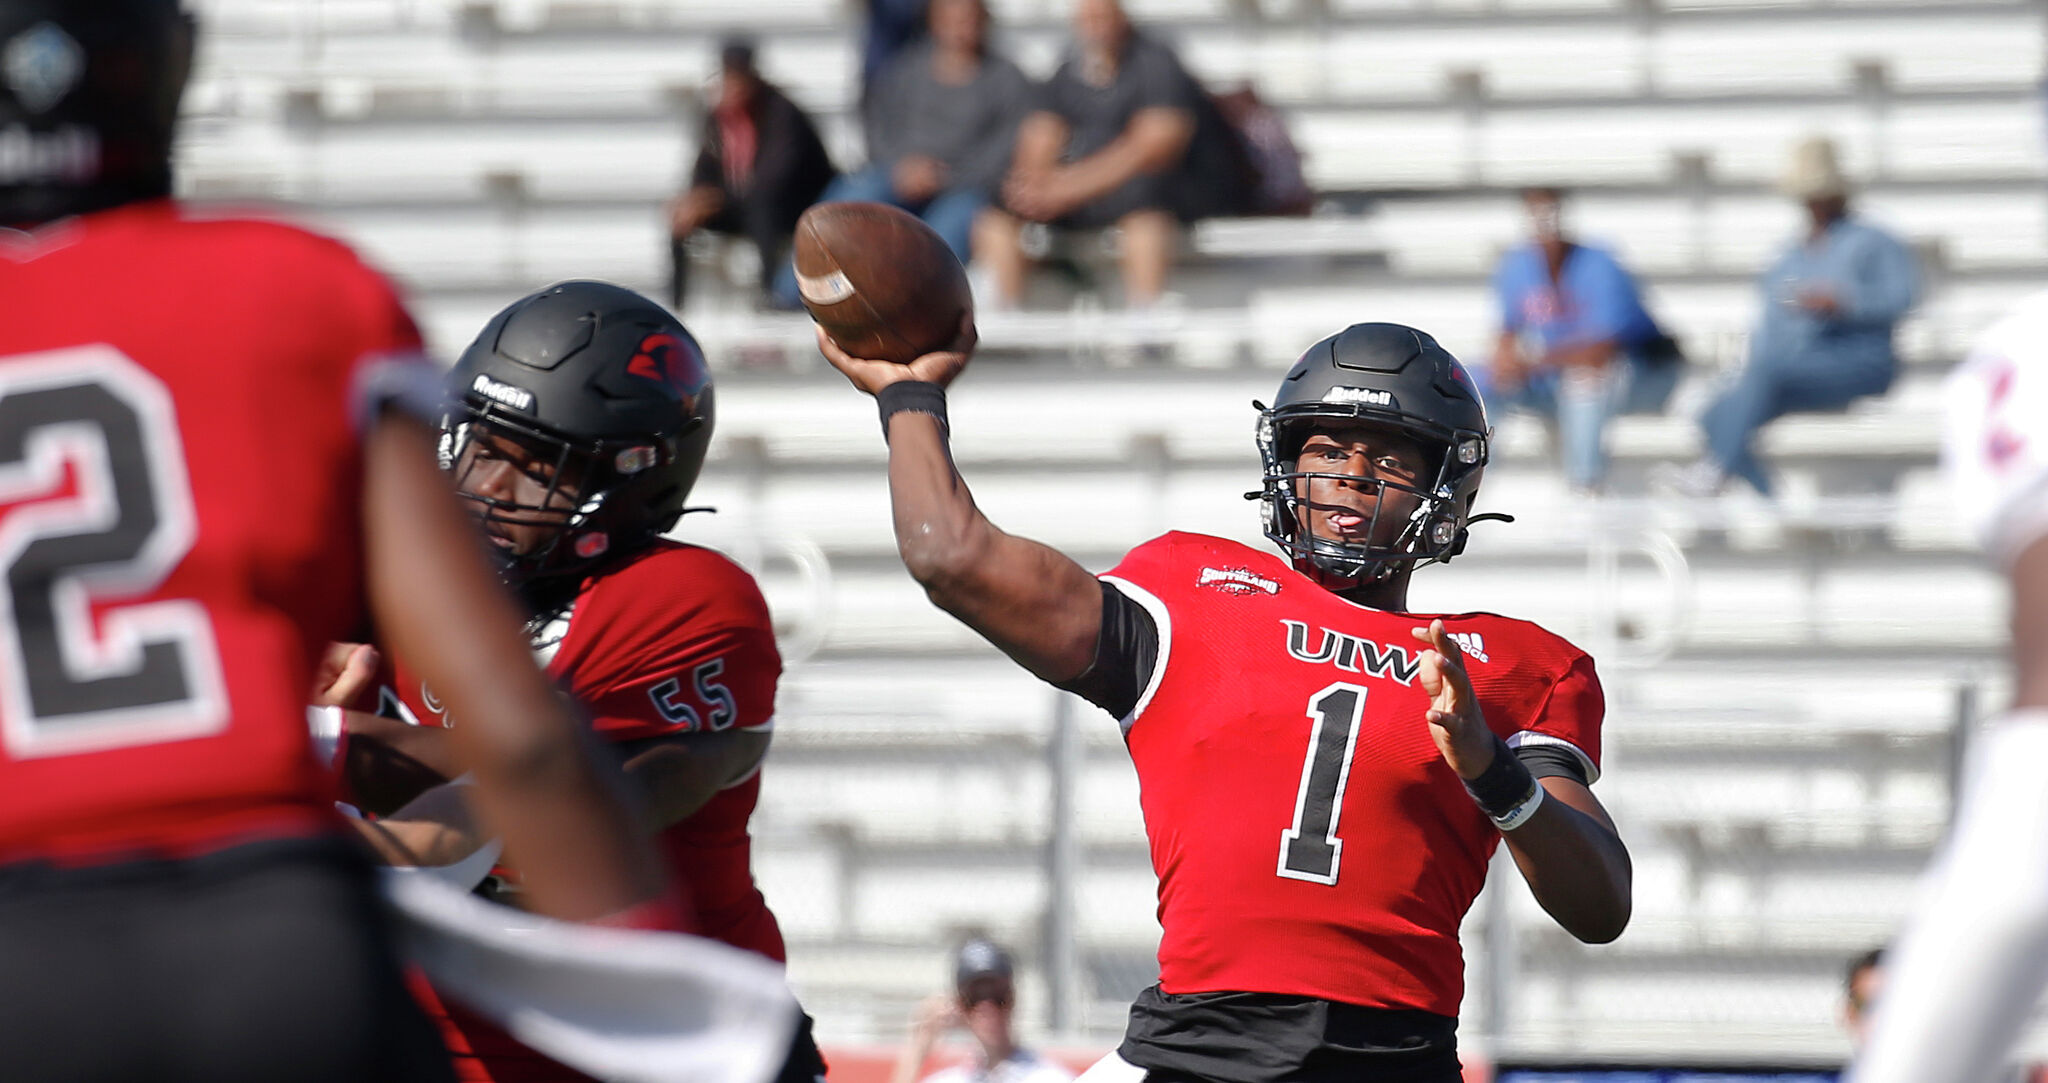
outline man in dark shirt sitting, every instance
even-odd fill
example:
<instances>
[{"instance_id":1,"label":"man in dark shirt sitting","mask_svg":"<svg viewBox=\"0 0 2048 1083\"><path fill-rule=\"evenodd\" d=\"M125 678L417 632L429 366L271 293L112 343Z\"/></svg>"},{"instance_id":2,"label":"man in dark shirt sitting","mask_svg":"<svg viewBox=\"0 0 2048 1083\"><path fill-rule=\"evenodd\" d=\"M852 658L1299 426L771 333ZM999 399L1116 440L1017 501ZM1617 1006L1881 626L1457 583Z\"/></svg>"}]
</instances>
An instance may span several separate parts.
<instances>
[{"instance_id":1,"label":"man in dark shirt sitting","mask_svg":"<svg viewBox=\"0 0 2048 1083\"><path fill-rule=\"evenodd\" d=\"M887 64L866 103L864 118L871 161L867 169L841 178L825 193L824 201L855 200L886 202L916 213L943 237L962 262L969 260L969 244L976 215L987 206L1009 165L1019 123L1031 103L1032 85L1013 62L987 50L988 13L982 0L933 0L929 10L930 38L907 47Z\"/></svg>"},{"instance_id":2,"label":"man in dark shirt sitting","mask_svg":"<svg viewBox=\"0 0 2048 1083\"><path fill-rule=\"evenodd\" d=\"M686 291L688 265L687 238L700 229L746 237L756 245L761 259L760 286L773 306L794 309L800 304L787 253L797 220L833 179L836 174L813 122L798 106L757 72L752 42L734 39L721 48L720 98L705 118L688 190L670 201L667 207L672 241L671 307L680 311Z\"/></svg>"},{"instance_id":3,"label":"man in dark shirt sitting","mask_svg":"<svg viewBox=\"0 0 2048 1083\"><path fill-rule=\"evenodd\" d=\"M1080 230L1116 226L1122 234L1121 260L1125 304L1136 308L1152 304L1163 293L1179 224L1237 209L1244 184L1244 165L1220 114L1169 48L1135 31L1117 0L1076 0L1071 50L1022 124L999 204L983 214L976 224L975 251L993 277L997 304L1015 306L1023 297L1029 260L1020 236L1026 221Z\"/></svg>"}]
</instances>

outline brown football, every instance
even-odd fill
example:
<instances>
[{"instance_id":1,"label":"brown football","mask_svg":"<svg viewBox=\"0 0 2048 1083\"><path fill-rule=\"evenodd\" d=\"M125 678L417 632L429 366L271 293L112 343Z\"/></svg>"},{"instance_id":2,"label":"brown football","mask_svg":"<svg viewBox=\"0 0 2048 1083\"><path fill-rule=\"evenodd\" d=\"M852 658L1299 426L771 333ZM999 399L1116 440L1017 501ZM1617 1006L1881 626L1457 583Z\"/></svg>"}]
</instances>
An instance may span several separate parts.
<instances>
[{"instance_id":1,"label":"brown football","mask_svg":"<svg viewBox=\"0 0 2048 1083\"><path fill-rule=\"evenodd\" d=\"M845 351L855 357L907 364L921 355L954 346L965 324L971 326L972 300L964 268L938 234L915 216L889 205L870 202L835 202L815 205L803 213L796 227L792 252L800 295L811 316Z\"/></svg>"}]
</instances>

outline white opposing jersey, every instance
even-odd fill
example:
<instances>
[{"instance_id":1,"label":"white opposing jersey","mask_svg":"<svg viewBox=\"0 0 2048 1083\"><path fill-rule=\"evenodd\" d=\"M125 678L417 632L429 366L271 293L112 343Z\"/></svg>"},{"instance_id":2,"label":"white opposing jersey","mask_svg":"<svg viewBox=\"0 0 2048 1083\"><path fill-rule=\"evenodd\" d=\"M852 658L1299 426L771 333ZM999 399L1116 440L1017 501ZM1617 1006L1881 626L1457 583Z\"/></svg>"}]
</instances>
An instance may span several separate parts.
<instances>
[{"instance_id":1,"label":"white opposing jersey","mask_svg":"<svg viewBox=\"0 0 2048 1083\"><path fill-rule=\"evenodd\" d=\"M1980 336L1969 355L1947 380L1943 459L1945 472L1970 532L2000 567L2007 567L2030 544L2048 534L2048 291L2028 296Z\"/></svg>"}]
</instances>

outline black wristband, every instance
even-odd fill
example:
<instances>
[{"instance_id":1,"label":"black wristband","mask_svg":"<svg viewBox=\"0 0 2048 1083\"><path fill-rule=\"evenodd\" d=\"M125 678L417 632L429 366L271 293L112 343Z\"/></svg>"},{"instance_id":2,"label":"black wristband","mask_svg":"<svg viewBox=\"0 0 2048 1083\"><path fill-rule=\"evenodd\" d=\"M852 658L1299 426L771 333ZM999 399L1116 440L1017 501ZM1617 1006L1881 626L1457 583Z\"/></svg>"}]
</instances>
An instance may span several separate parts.
<instances>
[{"instance_id":1,"label":"black wristband","mask_svg":"<svg viewBox=\"0 0 2048 1083\"><path fill-rule=\"evenodd\" d=\"M945 391L940 385L928 381L900 380L884 386L876 395L883 435L887 440L890 418L896 413L906 411L926 413L937 419L943 432L949 429Z\"/></svg>"},{"instance_id":2,"label":"black wristband","mask_svg":"<svg viewBox=\"0 0 2048 1083\"><path fill-rule=\"evenodd\" d=\"M1462 781L1469 794L1488 816L1497 820L1507 817L1531 797L1538 784L1533 775L1500 737L1494 734L1495 755L1492 762L1478 777Z\"/></svg>"}]
</instances>

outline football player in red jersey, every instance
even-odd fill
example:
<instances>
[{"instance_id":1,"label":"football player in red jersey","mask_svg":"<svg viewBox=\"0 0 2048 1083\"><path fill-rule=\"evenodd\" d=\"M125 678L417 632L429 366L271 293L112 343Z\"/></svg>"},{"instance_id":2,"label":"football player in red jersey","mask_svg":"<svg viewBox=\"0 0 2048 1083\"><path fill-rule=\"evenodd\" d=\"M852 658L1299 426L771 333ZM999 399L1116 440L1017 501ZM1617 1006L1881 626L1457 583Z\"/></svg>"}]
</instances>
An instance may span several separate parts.
<instances>
[{"instance_id":1,"label":"football player in red jersey","mask_svg":"<svg viewBox=\"0 0 2048 1083\"><path fill-rule=\"evenodd\" d=\"M1503 838L1539 902L1569 933L1591 943L1618 937L1630 915L1630 859L1590 786L1598 773L1602 696L1590 657L1539 626L1488 613L1420 614L1406 610L1412 570L1459 553L1488 451L1488 422L1464 368L1426 334L1395 324L1360 324L1309 347L1258 418L1264 524L1281 557L1218 538L1173 532L1137 547L1100 579L1057 551L997 529L977 509L949 454L944 388L966 364L966 353L932 353L907 366L853 358L820 333L826 358L881 404L899 552L931 598L1041 678L1086 697L1119 718L1136 768L1159 893L1160 983L1138 997L1121 1050L1096 1068L1097 1077L1256 1083L1277 1079L1448 1083L1461 1077L1454 1036L1463 978L1457 931Z\"/></svg>"},{"instance_id":2,"label":"football player in red jersey","mask_svg":"<svg viewBox=\"0 0 2048 1083\"><path fill-rule=\"evenodd\" d=\"M456 407L444 424L443 458L500 560L501 573L530 607L529 636L548 673L584 709L598 736L612 745L644 798L645 822L692 900L699 934L783 961L782 935L751 875L748 822L757 801L781 665L766 604L752 576L714 550L666 539L701 469L714 422L713 386L702 351L682 323L659 305L623 287L582 280L556 285L513 303L486 325L447 377ZM473 723L470 715L444 702L400 648L385 705L413 726L352 717L352 767L379 808L409 796L416 778L378 769L397 760L425 766L430 781L451 772L444 739ZM457 1013L458 1069L477 1079L577 1078ZM823 1071L805 1024L787 1078L809 1081Z\"/></svg>"},{"instance_id":3,"label":"football player in red jersey","mask_svg":"<svg viewBox=\"0 0 2048 1083\"><path fill-rule=\"evenodd\" d=\"M401 411L406 388L432 385L413 324L387 284L340 245L276 223L196 215L169 199L173 120L192 54L194 26L174 0L0 0L0 353L0 1003L0 1074L9 1080L264 1079L357 1081L448 1078L448 1059L405 994L369 864L334 810L332 776L311 752L303 702L322 647L360 624L366 609L462 712L489 717L456 752L478 779L480 810L528 863L539 908L570 919L615 916L659 895L660 869L523 647L515 608L492 576L436 462L433 428Z\"/></svg>"}]
</instances>

